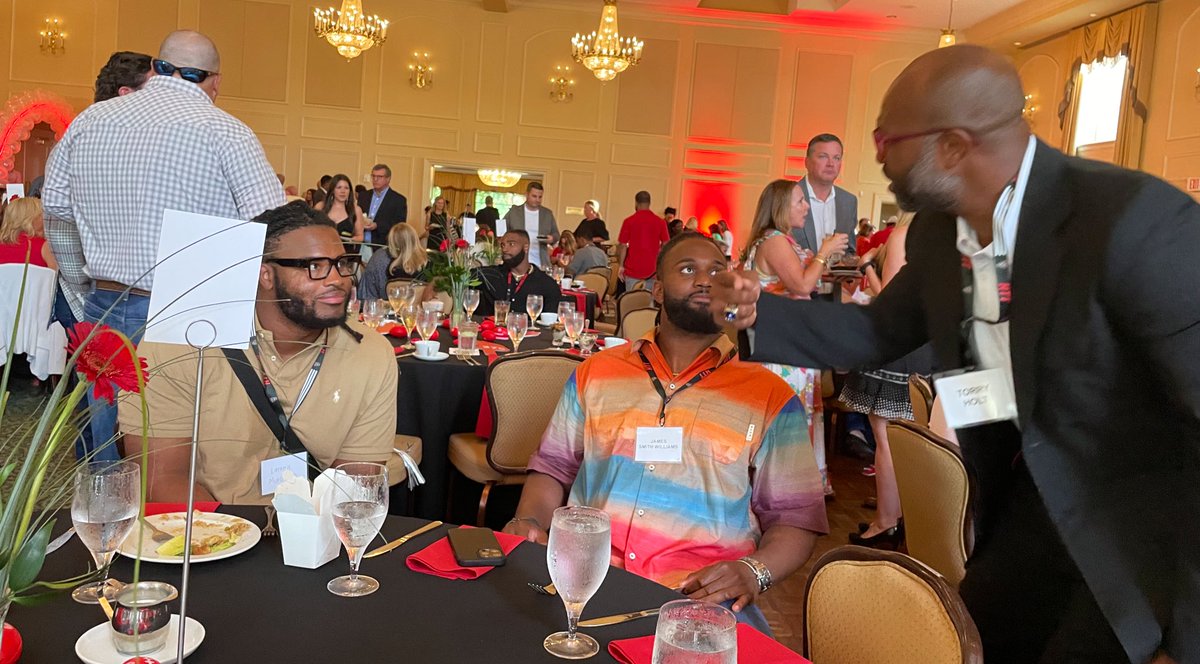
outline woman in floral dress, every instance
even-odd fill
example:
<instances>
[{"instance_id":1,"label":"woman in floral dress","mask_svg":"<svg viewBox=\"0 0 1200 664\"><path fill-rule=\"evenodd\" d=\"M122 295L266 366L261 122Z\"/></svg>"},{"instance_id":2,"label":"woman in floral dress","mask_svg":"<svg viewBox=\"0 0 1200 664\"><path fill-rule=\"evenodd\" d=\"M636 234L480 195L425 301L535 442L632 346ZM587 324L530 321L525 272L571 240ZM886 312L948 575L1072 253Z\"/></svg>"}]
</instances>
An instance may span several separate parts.
<instances>
[{"instance_id":1,"label":"woman in floral dress","mask_svg":"<svg viewBox=\"0 0 1200 664\"><path fill-rule=\"evenodd\" d=\"M742 257L743 269L756 271L765 292L797 299L809 299L826 267L829 255L846 251L849 241L847 234L836 234L825 240L815 255L799 247L790 234L791 228L803 228L810 205L797 183L789 180L777 180L766 186L759 198L746 250ZM805 406L809 422L809 433L816 461L822 475L825 494L832 497L834 491L829 483L825 455L823 416L820 370L775 364L763 364L790 384Z\"/></svg>"}]
</instances>

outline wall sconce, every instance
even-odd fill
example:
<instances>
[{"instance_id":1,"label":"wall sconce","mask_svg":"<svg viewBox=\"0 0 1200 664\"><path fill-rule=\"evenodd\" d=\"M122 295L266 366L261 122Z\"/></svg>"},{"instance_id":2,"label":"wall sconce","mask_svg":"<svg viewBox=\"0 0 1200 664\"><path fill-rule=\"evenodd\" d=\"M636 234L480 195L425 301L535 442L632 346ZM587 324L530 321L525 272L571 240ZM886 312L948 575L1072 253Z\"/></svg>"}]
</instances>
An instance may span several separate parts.
<instances>
[{"instance_id":1,"label":"wall sconce","mask_svg":"<svg viewBox=\"0 0 1200 664\"><path fill-rule=\"evenodd\" d=\"M44 28L39 32L40 40L40 47L43 52L47 52L54 55L60 52L65 52L65 41L67 34L62 30L63 24L58 18L44 18Z\"/></svg>"},{"instance_id":2,"label":"wall sconce","mask_svg":"<svg viewBox=\"0 0 1200 664\"><path fill-rule=\"evenodd\" d=\"M1026 94L1024 97L1024 106L1021 114L1023 119L1027 121L1032 122L1034 116L1038 110L1038 107L1035 103L1035 99L1033 94Z\"/></svg>"},{"instance_id":3,"label":"wall sconce","mask_svg":"<svg viewBox=\"0 0 1200 664\"><path fill-rule=\"evenodd\" d=\"M430 62L430 54L427 52L414 52L413 55L416 61L407 65L410 72L410 76L409 81L412 86L418 89L424 89L432 85L433 81L433 67Z\"/></svg>"},{"instance_id":4,"label":"wall sconce","mask_svg":"<svg viewBox=\"0 0 1200 664\"><path fill-rule=\"evenodd\" d=\"M573 100L573 94L572 90L575 85L575 80L570 77L570 67L559 65L555 67L555 74L550 77L550 97L553 101L558 102L568 103Z\"/></svg>"}]
</instances>

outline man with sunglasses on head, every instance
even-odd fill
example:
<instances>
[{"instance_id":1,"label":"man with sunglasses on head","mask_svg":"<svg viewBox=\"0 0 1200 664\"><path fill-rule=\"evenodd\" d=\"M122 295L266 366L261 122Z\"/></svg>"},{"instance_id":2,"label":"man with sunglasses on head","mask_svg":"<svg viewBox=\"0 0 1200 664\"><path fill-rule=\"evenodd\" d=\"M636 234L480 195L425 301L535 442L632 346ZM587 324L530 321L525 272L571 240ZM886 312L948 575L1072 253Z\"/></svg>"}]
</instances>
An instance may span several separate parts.
<instances>
[{"instance_id":1,"label":"man with sunglasses on head","mask_svg":"<svg viewBox=\"0 0 1200 664\"><path fill-rule=\"evenodd\" d=\"M47 235L59 264L59 275L71 301L84 303L76 316L92 322L103 322L138 341L145 326L163 212L167 209L245 220L284 203L283 190L254 133L245 124L213 105L220 85L220 57L212 41L196 31L176 31L167 36L152 64L154 74L136 94L122 95L84 110L72 123L49 157L44 195ZM90 425L98 459L115 459L120 456L109 442L115 432L116 408L94 402Z\"/></svg>"},{"instance_id":2,"label":"man with sunglasses on head","mask_svg":"<svg viewBox=\"0 0 1200 664\"><path fill-rule=\"evenodd\" d=\"M270 469L293 451L305 455L308 463L322 469L347 461L389 462L395 434L397 367L391 347L381 336L347 322L347 302L361 258L356 254L345 254L334 222L299 200L261 214L254 220L267 224L263 263L260 269L251 348L237 351L206 350L196 488L197 499L239 504L265 503L270 499L260 482L260 469ZM173 502L186 499L196 367L195 351L179 346L146 342L137 348L154 376L144 391L149 414L148 500ZM129 449L140 449L141 401L133 394L121 399L121 421ZM280 416L287 420L292 434L275 435ZM296 465L292 472L303 477L305 467Z\"/></svg>"},{"instance_id":3,"label":"man with sunglasses on head","mask_svg":"<svg viewBox=\"0 0 1200 664\"><path fill-rule=\"evenodd\" d=\"M875 136L878 159L902 208L917 211L906 240L907 263L868 307L760 296L757 276L730 272L716 278L710 310L716 317L745 329L749 359L811 367L873 368L931 342L943 372L934 383L972 476L974 544L959 591L982 637L984 658L990 663L1200 662L1200 361L1200 266L1194 256L1200 241L1200 206L1183 192L1147 174L1064 155L1033 136L1021 113L1025 102L1019 74L1005 57L978 46L962 45L931 51L907 66L884 96Z\"/></svg>"}]
</instances>

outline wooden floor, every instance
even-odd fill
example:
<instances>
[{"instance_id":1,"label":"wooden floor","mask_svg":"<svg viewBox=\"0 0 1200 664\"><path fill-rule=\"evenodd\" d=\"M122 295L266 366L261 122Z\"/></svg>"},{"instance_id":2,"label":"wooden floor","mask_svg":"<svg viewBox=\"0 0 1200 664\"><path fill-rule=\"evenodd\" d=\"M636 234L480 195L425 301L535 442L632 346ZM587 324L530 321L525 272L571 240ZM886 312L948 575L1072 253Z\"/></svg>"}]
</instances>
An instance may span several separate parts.
<instances>
[{"instance_id":1,"label":"wooden floor","mask_svg":"<svg viewBox=\"0 0 1200 664\"><path fill-rule=\"evenodd\" d=\"M818 539L813 555L802 569L760 597L759 604L769 621L775 636L781 643L797 652L802 652L801 621L802 617L804 588L813 565L818 558L831 549L848 544L848 535L858 530L857 523L871 521L875 511L862 507L863 501L875 494L874 479L861 475L863 462L853 458L831 454L829 460L831 481L836 493L836 499L826 503L831 534Z\"/></svg>"}]
</instances>

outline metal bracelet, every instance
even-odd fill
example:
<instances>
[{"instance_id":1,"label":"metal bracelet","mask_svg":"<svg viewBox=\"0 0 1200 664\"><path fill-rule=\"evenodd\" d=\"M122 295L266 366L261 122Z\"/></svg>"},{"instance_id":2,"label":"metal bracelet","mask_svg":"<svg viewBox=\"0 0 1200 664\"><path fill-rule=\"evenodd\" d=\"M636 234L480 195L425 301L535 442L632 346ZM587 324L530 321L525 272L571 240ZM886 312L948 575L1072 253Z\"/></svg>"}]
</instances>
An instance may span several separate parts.
<instances>
[{"instance_id":1,"label":"metal bracelet","mask_svg":"<svg viewBox=\"0 0 1200 664\"><path fill-rule=\"evenodd\" d=\"M746 565L752 570L755 575L759 585L759 593L765 592L771 587L773 582L771 573L769 569L766 565L756 559L749 557L741 557L738 561Z\"/></svg>"}]
</instances>

